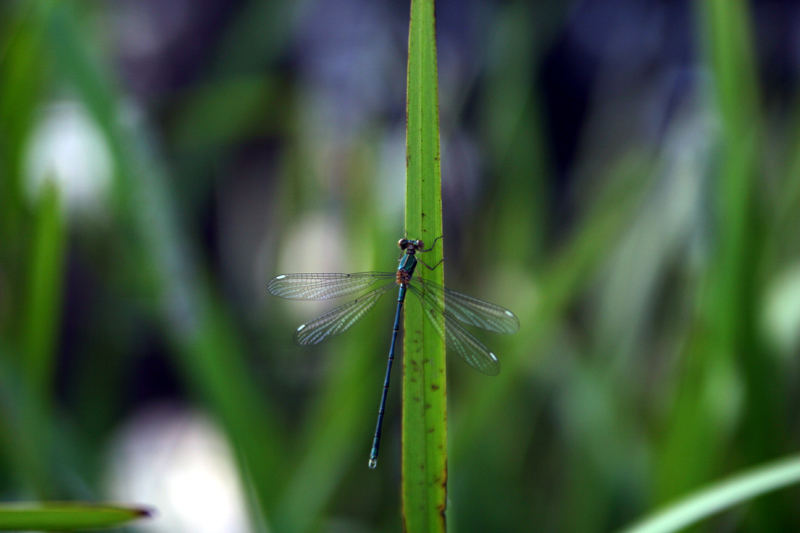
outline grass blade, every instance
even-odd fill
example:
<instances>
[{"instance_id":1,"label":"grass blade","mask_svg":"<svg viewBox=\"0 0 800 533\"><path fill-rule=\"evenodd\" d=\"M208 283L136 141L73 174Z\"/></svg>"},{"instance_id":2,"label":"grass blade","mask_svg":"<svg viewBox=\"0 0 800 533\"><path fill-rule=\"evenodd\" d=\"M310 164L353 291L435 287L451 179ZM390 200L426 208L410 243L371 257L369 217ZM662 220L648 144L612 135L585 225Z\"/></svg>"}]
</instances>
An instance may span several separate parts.
<instances>
[{"instance_id":1,"label":"grass blade","mask_svg":"<svg viewBox=\"0 0 800 533\"><path fill-rule=\"evenodd\" d=\"M721 128L720 158L712 180L716 237L704 288L698 295L698 326L684 355L681 382L658 458L655 499L660 502L667 501L718 475L726 446L738 424L742 433L736 437L736 452L747 462L756 462L780 453L771 437L781 430L780 411L772 385L778 377L757 330L760 294L759 265L763 252L761 189L756 178L761 171L762 135L762 114L759 108L757 78L747 4L743 2L722 2L714 0L696 4L700 43L713 78L713 99ZM745 399L740 413L729 410L730 402L723 406L717 399L740 388ZM779 513L763 512L752 513L761 530L767 525L761 521L780 520ZM720 392L710 395L712 388Z\"/></svg>"},{"instance_id":2,"label":"grass blade","mask_svg":"<svg viewBox=\"0 0 800 533\"><path fill-rule=\"evenodd\" d=\"M403 365L404 371L403 383L402 490L403 519L406 531L445 531L445 516L447 471L446 454L446 393L445 346L434 325L428 322L418 301L410 297L406 303ZM434 6L433 0L412 0L409 39L407 94L407 161L405 226L408 238L421 239L430 245L442 234L442 228L437 69ZM423 266L416 273L439 284L443 284L443 267L430 271ZM438 242L424 258L426 263L434 266L442 257L442 243Z\"/></svg>"},{"instance_id":3,"label":"grass blade","mask_svg":"<svg viewBox=\"0 0 800 533\"><path fill-rule=\"evenodd\" d=\"M800 456L796 455L730 478L688 496L625 530L624 533L663 533L676 531L722 510L767 492L800 482Z\"/></svg>"},{"instance_id":4,"label":"grass blade","mask_svg":"<svg viewBox=\"0 0 800 533\"><path fill-rule=\"evenodd\" d=\"M28 282L27 307L24 335L24 342L26 358L25 369L25 377L32 392L43 398L49 389L53 364L52 359L59 319L65 234L64 224L59 199L59 192L54 183L48 182L42 189L38 209L35 236L31 252L31 268Z\"/></svg>"},{"instance_id":5,"label":"grass blade","mask_svg":"<svg viewBox=\"0 0 800 533\"><path fill-rule=\"evenodd\" d=\"M60 70L96 121L110 148L116 166L114 189L120 212L120 222L128 225L136 236L135 250L141 254L141 267L151 272L154 289L158 290L157 311L167 325L165 330L173 344L177 360L191 385L196 388L229 433L241 470L245 472L256 503L266 518L276 490L275 480L281 467L278 438L281 434L266 402L253 381L245 359L243 344L232 321L219 301L214 288L205 277L179 219L164 170L146 143L143 127L120 122L122 96L116 91L109 73L92 54L81 23L71 4L42 3L39 15Z\"/></svg>"},{"instance_id":6,"label":"grass blade","mask_svg":"<svg viewBox=\"0 0 800 533\"><path fill-rule=\"evenodd\" d=\"M106 528L120 526L132 521L150 516L151 512L145 508L82 504L60 503L59 504L27 505L0 505L0 530L31 530L64 531L93 528Z\"/></svg>"},{"instance_id":7,"label":"grass blade","mask_svg":"<svg viewBox=\"0 0 800 533\"><path fill-rule=\"evenodd\" d=\"M27 394L22 406L21 422L24 439L31 443L41 443L46 432L46 421L49 416L55 349L60 320L62 284L62 267L64 262L65 224L60 204L59 190L51 180L42 187L39 196L30 253L30 267L27 285L25 316L22 335L23 351L21 374ZM26 474L31 477L40 496L46 495L49 489L48 468L40 453L22 453L29 461ZM35 444L37 451L43 451L40 445Z\"/></svg>"}]
</instances>

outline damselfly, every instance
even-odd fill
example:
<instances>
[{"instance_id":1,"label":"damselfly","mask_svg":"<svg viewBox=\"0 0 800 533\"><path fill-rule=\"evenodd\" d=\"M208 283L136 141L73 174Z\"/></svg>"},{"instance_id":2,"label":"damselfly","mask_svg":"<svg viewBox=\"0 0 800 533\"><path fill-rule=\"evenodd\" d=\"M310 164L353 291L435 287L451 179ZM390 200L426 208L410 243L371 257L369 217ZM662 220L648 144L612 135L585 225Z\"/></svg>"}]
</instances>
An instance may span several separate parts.
<instances>
[{"instance_id":1,"label":"damselfly","mask_svg":"<svg viewBox=\"0 0 800 533\"><path fill-rule=\"evenodd\" d=\"M285 298L303 300L322 300L349 295L379 285L358 298L298 327L294 337L300 345L317 344L330 336L344 332L372 308L379 299L395 285L399 286L396 311L378 417L368 464L371 469L376 467L383 420L401 312L407 290L419 298L423 310L440 335L444 337L447 346L457 353L472 367L485 374L496 375L499 371L498 358L462 326L473 326L497 333L512 334L520 328L518 318L510 311L502 307L458 292L421 278L412 278L418 261L431 270L439 265L429 266L415 256L419 252L428 252L421 240L402 239L397 243L403 252L396 272L328 273L303 273L279 275L271 280L267 287L271 294Z\"/></svg>"}]
</instances>

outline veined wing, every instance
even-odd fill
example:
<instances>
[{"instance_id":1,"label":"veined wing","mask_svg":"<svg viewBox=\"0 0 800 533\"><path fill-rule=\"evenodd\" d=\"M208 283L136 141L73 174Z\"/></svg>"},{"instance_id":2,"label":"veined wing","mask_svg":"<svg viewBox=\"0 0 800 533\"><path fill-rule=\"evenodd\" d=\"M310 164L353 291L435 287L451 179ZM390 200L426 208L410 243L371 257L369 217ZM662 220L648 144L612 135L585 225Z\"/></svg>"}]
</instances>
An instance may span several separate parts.
<instances>
[{"instance_id":1,"label":"veined wing","mask_svg":"<svg viewBox=\"0 0 800 533\"><path fill-rule=\"evenodd\" d=\"M515 314L509 310L502 307L456 291L427 280L416 278L410 284L417 284L425 296L432 303L440 307L444 301L444 309L455 319L465 324L498 333L509 334L515 333L519 328L519 321Z\"/></svg>"},{"instance_id":2,"label":"veined wing","mask_svg":"<svg viewBox=\"0 0 800 533\"><path fill-rule=\"evenodd\" d=\"M454 316L437 304L435 298L424 295L419 287L409 285L410 290L419 297L424 311L438 332L445 340L448 349L452 349L473 368L487 375L498 375L500 368L500 364L495 354L490 351L487 347L464 328ZM439 315L444 317L444 330L442 332Z\"/></svg>"},{"instance_id":3,"label":"veined wing","mask_svg":"<svg viewBox=\"0 0 800 533\"><path fill-rule=\"evenodd\" d=\"M315 319L298 327L295 334L296 343L303 345L320 343L328 337L346 331L368 311L373 307L383 294L395 286L393 282L377 288L350 302L342 305Z\"/></svg>"},{"instance_id":4,"label":"veined wing","mask_svg":"<svg viewBox=\"0 0 800 533\"><path fill-rule=\"evenodd\" d=\"M365 289L377 282L394 278L396 274L389 272L363 272L359 273L307 273L285 274L279 275L268 282L267 289L271 294L289 299L312 300L324 300L352 294Z\"/></svg>"}]
</instances>

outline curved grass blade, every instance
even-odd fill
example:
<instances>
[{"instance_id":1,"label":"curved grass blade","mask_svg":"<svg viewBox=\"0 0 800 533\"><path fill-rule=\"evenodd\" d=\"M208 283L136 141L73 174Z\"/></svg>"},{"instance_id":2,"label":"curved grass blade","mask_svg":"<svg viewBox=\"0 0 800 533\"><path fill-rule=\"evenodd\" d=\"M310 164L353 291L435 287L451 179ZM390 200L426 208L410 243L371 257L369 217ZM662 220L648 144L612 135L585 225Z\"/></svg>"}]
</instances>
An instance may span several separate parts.
<instances>
[{"instance_id":1,"label":"curved grass blade","mask_svg":"<svg viewBox=\"0 0 800 533\"><path fill-rule=\"evenodd\" d=\"M37 530L56 531L68 531L99 528L107 528L120 526L131 521L152 516L152 512L146 508L72 503L61 503L57 504L43 504L29 505L17 504L0 506L0 530L7 531Z\"/></svg>"},{"instance_id":2,"label":"curved grass blade","mask_svg":"<svg viewBox=\"0 0 800 533\"><path fill-rule=\"evenodd\" d=\"M427 294L431 292L438 301L444 301L444 307L453 318L465 324L473 326L489 331L505 334L513 334L519 330L519 321L515 314L509 310L500 306L459 292L442 286L429 280L415 279L411 284L418 283L422 291Z\"/></svg>"},{"instance_id":3,"label":"curved grass blade","mask_svg":"<svg viewBox=\"0 0 800 533\"><path fill-rule=\"evenodd\" d=\"M424 311L438 333L445 339L447 347L452 349L473 368L486 375L497 375L500 369L500 365L496 355L489 350L485 345L460 325L454 315L441 307L436 296L430 292L425 292L410 283L409 288L420 300ZM441 328L441 321L439 316L444 316L444 332Z\"/></svg>"},{"instance_id":4,"label":"curved grass blade","mask_svg":"<svg viewBox=\"0 0 800 533\"><path fill-rule=\"evenodd\" d=\"M698 491L631 526L625 529L621 533L668 533L680 530L702 519L767 492L800 482L800 456L794 455L743 473L714 484L702 490Z\"/></svg>"},{"instance_id":5,"label":"curved grass blade","mask_svg":"<svg viewBox=\"0 0 800 533\"><path fill-rule=\"evenodd\" d=\"M267 289L271 294L288 299L309 300L323 300L335 298L355 293L365 289L379 281L395 278L395 273L389 272L363 272L359 273L300 273L279 275L268 282Z\"/></svg>"},{"instance_id":6,"label":"curved grass blade","mask_svg":"<svg viewBox=\"0 0 800 533\"><path fill-rule=\"evenodd\" d=\"M328 337L346 331L368 311L369 311L385 292L394 287L395 283L391 282L368 293L349 303L339 306L319 317L298 327L295 334L295 340L299 345L318 344Z\"/></svg>"}]
</instances>

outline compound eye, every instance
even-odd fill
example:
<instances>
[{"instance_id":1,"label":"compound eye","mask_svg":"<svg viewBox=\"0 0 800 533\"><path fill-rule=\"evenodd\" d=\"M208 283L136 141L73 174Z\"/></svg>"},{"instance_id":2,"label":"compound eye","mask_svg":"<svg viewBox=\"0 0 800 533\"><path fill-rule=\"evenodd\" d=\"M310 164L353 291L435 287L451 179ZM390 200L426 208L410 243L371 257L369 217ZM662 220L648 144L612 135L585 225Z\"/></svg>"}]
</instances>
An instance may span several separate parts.
<instances>
[{"instance_id":1,"label":"compound eye","mask_svg":"<svg viewBox=\"0 0 800 533\"><path fill-rule=\"evenodd\" d=\"M424 244L422 240L418 240L415 242L415 246L421 250L425 249L424 248Z\"/></svg>"},{"instance_id":2,"label":"compound eye","mask_svg":"<svg viewBox=\"0 0 800 533\"><path fill-rule=\"evenodd\" d=\"M406 239L400 239L398 242L398 244L399 248L403 250L408 247L409 243L410 242Z\"/></svg>"}]
</instances>

